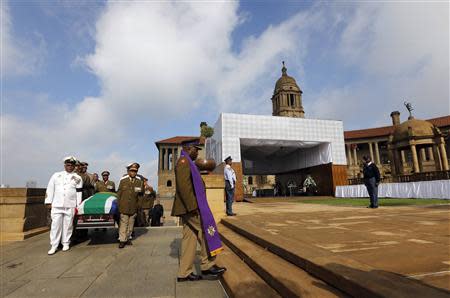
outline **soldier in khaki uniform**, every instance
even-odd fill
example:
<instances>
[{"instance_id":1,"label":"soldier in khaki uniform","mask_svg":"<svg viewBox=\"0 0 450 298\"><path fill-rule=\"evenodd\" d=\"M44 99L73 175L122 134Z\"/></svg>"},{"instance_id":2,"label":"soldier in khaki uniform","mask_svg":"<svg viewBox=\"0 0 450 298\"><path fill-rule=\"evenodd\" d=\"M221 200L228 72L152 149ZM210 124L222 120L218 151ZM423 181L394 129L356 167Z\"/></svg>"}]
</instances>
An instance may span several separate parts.
<instances>
[{"instance_id":1,"label":"soldier in khaki uniform","mask_svg":"<svg viewBox=\"0 0 450 298\"><path fill-rule=\"evenodd\" d=\"M218 279L226 269L215 265L214 257L210 258L207 251L203 232L201 227L200 216L198 209L197 201L192 180L189 162L186 157L180 157L175 168L176 184L176 194L172 210L172 216L180 216L183 224L183 236L181 246L181 254L177 280L178 282L199 280L203 278L211 280ZM194 160L198 157L198 150L202 149L188 141L182 143L184 151L189 154L190 158ZM193 266L195 259L197 242L199 242L201 249L201 270L202 276L193 273Z\"/></svg>"},{"instance_id":2,"label":"soldier in khaki uniform","mask_svg":"<svg viewBox=\"0 0 450 298\"><path fill-rule=\"evenodd\" d=\"M148 183L148 179L144 177L144 193L141 199L140 205L141 211L142 209L143 225L145 226L149 226L149 218L150 210L152 209L156 197L156 193L153 189Z\"/></svg>"},{"instance_id":3,"label":"soldier in khaki uniform","mask_svg":"<svg viewBox=\"0 0 450 298\"><path fill-rule=\"evenodd\" d=\"M126 244L132 245L130 237L133 230L134 224L135 219L139 201L139 196L142 195L144 189L143 180L136 178L138 168L134 166L129 166L131 167L127 167L128 175L124 176L120 181L118 191L117 191L119 207L120 216L119 239L120 243L118 248L124 248Z\"/></svg>"},{"instance_id":4,"label":"soldier in khaki uniform","mask_svg":"<svg viewBox=\"0 0 450 298\"><path fill-rule=\"evenodd\" d=\"M79 173L79 177L80 175L83 181L82 199L83 201L94 194L95 193L95 189L91 179L90 175L87 171L88 163L86 162L80 162Z\"/></svg>"},{"instance_id":5,"label":"soldier in khaki uniform","mask_svg":"<svg viewBox=\"0 0 450 298\"><path fill-rule=\"evenodd\" d=\"M95 185L96 192L115 192L115 184L114 182L109 180L110 171L103 171L101 175L103 180L102 181L98 181Z\"/></svg>"}]
</instances>

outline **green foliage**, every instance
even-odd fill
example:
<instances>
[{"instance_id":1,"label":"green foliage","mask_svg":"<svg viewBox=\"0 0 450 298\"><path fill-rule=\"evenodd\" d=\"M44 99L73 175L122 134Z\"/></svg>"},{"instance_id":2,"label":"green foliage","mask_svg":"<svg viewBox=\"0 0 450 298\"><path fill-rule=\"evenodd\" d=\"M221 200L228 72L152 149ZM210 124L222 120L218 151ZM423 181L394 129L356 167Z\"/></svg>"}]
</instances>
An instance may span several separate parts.
<instances>
[{"instance_id":1,"label":"green foliage","mask_svg":"<svg viewBox=\"0 0 450 298\"><path fill-rule=\"evenodd\" d=\"M201 127L201 136L206 137L204 138L208 138L212 136L213 136L214 132L214 129L211 127L207 125L205 125Z\"/></svg>"}]
</instances>

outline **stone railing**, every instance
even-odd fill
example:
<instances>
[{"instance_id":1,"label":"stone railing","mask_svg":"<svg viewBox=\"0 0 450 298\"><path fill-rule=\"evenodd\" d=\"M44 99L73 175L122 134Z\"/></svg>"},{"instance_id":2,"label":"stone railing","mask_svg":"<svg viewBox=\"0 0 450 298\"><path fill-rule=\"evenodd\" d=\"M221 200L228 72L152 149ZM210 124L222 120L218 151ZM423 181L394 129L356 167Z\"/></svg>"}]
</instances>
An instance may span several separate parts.
<instances>
[{"instance_id":1,"label":"stone railing","mask_svg":"<svg viewBox=\"0 0 450 298\"><path fill-rule=\"evenodd\" d=\"M22 240L37 234L47 231L48 215L48 211L45 207L44 203L45 197L45 189L35 188L0 188L0 235L1 241Z\"/></svg>"},{"instance_id":2,"label":"stone railing","mask_svg":"<svg viewBox=\"0 0 450 298\"><path fill-rule=\"evenodd\" d=\"M408 175L400 175L392 177L386 177L381 179L381 183L385 183L406 182L427 181L436 180L445 180L450 179L450 171L436 171L430 172L419 173ZM351 178L353 179L348 179L349 185L364 184L364 178Z\"/></svg>"}]
</instances>

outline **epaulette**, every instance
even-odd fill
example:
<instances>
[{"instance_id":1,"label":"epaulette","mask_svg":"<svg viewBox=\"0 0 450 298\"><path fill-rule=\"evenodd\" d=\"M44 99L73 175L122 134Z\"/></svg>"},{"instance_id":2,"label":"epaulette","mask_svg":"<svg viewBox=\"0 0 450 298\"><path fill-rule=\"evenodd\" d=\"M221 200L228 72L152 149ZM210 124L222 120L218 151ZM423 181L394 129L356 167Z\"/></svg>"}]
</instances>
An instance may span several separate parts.
<instances>
[{"instance_id":1,"label":"epaulette","mask_svg":"<svg viewBox=\"0 0 450 298\"><path fill-rule=\"evenodd\" d=\"M129 177L129 175L124 175L120 180L120 181L124 179Z\"/></svg>"}]
</instances>

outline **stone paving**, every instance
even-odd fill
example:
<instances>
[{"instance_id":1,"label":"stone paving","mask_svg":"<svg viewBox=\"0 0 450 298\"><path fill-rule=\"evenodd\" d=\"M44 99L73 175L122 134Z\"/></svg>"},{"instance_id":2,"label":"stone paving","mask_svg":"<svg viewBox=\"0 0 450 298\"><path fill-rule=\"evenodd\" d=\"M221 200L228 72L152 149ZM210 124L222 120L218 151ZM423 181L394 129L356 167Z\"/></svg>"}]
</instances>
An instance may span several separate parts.
<instances>
[{"instance_id":1,"label":"stone paving","mask_svg":"<svg viewBox=\"0 0 450 298\"><path fill-rule=\"evenodd\" d=\"M403 207L387 207L376 209L368 209L364 207L342 207L284 202L273 202L271 203L247 203L235 204L234 210L239 215L231 219L239 222L252 224L277 237L286 238L311 245L329 251L331 255L339 255L368 265L374 268L400 274L420 281L439 288L450 290L450 206L446 205Z\"/></svg>"},{"instance_id":2,"label":"stone paving","mask_svg":"<svg viewBox=\"0 0 450 298\"><path fill-rule=\"evenodd\" d=\"M219 281L205 281L176 283L176 273L178 268L181 227L161 227L159 228L137 228L133 246L128 246L120 250L116 241L117 237L113 230L104 231L91 231L89 235L90 239L72 247L68 252L58 251L54 256L48 256L47 251L49 247L49 237L48 233L33 237L24 241L4 245L0 247L1 253L1 272L0 297L212 297L227 297Z\"/></svg>"}]
</instances>

